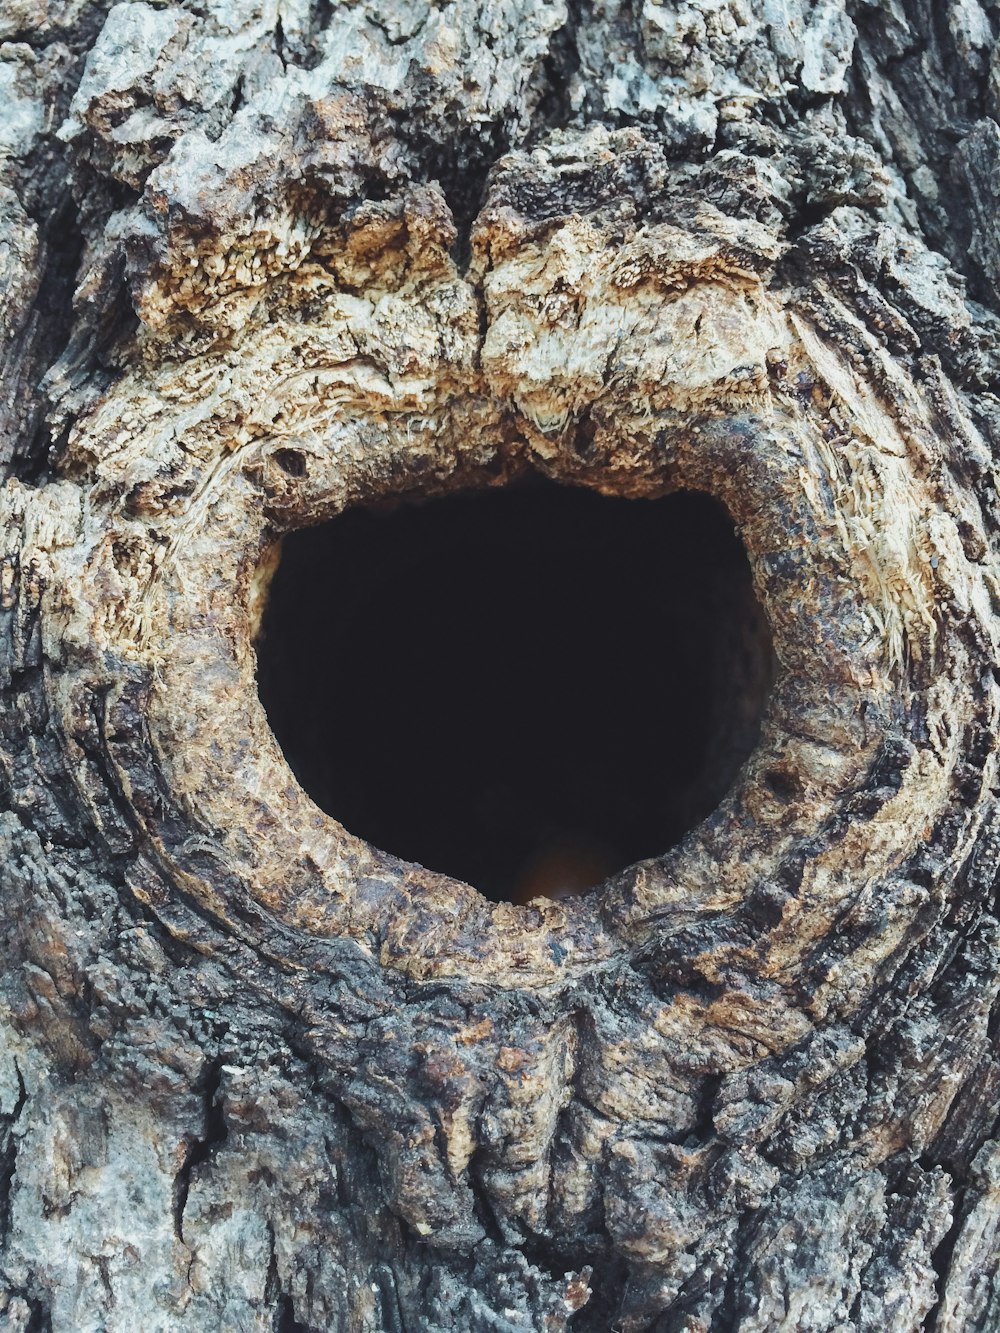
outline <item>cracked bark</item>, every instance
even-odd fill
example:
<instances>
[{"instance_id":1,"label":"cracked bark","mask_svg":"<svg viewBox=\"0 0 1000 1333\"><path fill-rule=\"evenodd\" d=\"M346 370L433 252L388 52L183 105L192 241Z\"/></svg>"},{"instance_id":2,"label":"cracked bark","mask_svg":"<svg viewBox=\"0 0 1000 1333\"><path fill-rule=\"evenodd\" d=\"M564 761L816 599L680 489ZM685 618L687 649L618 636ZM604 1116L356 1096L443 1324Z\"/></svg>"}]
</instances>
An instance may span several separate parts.
<instances>
[{"instance_id":1,"label":"cracked bark","mask_svg":"<svg viewBox=\"0 0 1000 1333\"><path fill-rule=\"evenodd\" d=\"M0 17L0 300L3 304L0 419L0 847L3 935L0 1181L5 1328L16 1329L258 1329L992 1330L999 1320L1000 1075L996 1061L998 962L997 587L998 11L975 0L591 2L176 4L11 0ZM724 502L746 546L780 668L756 749L721 806L680 844L574 901L491 905L472 888L369 847L313 806L292 778L257 700L253 639L274 543L357 503L503 485L530 472L628 498L699 488Z\"/></svg>"}]
</instances>

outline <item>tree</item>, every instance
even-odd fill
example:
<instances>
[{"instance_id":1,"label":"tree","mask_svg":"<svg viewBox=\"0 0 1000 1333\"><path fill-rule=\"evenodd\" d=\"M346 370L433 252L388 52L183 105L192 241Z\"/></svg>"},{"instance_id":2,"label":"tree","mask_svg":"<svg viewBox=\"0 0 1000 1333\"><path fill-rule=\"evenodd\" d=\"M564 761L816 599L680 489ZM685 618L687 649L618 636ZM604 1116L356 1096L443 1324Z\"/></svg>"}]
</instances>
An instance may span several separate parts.
<instances>
[{"instance_id":1,"label":"tree","mask_svg":"<svg viewBox=\"0 0 1000 1333\"><path fill-rule=\"evenodd\" d=\"M253 1329L991 1330L1000 1322L1000 1069L998 1063L997 485L1000 102L996 6L973 0L580 0L171 3L9 0L0 22L3 357L0 535L0 859L3 889L3 1319L10 1330ZM281 535L375 500L501 485L529 470L616 496L702 489L726 505L746 548L779 663L758 743L719 808L672 850L621 871L588 897L513 906L369 846L317 809L292 778L257 697L253 641Z\"/></svg>"}]
</instances>

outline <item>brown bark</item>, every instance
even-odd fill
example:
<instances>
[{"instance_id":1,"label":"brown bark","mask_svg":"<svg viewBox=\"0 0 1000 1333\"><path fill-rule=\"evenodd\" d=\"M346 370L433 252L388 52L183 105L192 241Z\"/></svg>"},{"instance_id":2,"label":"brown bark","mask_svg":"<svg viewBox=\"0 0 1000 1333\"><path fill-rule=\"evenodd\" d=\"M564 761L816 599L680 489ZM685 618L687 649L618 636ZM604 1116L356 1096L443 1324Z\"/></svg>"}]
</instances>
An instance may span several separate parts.
<instances>
[{"instance_id":1,"label":"brown bark","mask_svg":"<svg viewBox=\"0 0 1000 1333\"><path fill-rule=\"evenodd\" d=\"M0 297L4 308L0 528L0 859L3 888L3 1316L9 1329L331 1329L990 1330L1000 1321L998 991L997 554L997 11L974 0L585 2L115 5L16 2L0 18ZM377 850L318 809L292 776L256 693L254 645L277 542L348 507L506 484L533 474L629 499L700 489L724 503L745 545L778 663L757 746L719 807L679 844L573 899L491 904L471 886Z\"/></svg>"}]
</instances>

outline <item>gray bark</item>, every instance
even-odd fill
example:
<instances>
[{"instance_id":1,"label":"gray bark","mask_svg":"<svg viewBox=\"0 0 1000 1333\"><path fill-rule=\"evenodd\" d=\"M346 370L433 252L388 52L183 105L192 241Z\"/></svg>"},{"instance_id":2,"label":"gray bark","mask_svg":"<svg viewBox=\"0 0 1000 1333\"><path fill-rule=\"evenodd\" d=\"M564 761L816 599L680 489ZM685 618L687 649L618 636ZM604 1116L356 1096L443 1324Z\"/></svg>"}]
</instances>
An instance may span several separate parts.
<instances>
[{"instance_id":1,"label":"gray bark","mask_svg":"<svg viewBox=\"0 0 1000 1333\"><path fill-rule=\"evenodd\" d=\"M1000 984L997 503L1000 97L998 7L975 0L440 0L135 3L5 0L0 45L0 874L2 878L0 1318L9 1330L796 1330L989 1331L1000 1325L1000 1078L995 1041ZM293 780L255 694L253 642L272 549L284 533L359 502L502 483L532 470L618 495L702 488L725 502L745 542L780 664L757 748L719 809L671 852L627 869L581 900L490 905L470 887L370 848L316 809Z\"/></svg>"}]
</instances>

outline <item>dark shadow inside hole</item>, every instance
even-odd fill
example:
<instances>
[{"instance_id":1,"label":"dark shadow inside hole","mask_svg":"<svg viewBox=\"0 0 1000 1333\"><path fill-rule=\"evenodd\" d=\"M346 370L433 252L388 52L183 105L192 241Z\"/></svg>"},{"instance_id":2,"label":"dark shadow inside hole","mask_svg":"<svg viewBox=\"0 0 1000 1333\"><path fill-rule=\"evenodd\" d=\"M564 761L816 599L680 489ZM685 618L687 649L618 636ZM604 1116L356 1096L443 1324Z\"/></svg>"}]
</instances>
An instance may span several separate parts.
<instances>
[{"instance_id":1,"label":"dark shadow inside hole","mask_svg":"<svg viewBox=\"0 0 1000 1333\"><path fill-rule=\"evenodd\" d=\"M355 510L286 538L257 646L260 695L273 730L294 773L310 796L351 831L384 851L467 881L495 900L520 900L587 889L633 861L665 852L720 802L755 743L775 664L766 620L753 592L746 554L722 506L702 494L685 492L654 500L609 499L587 491L539 483L385 510Z\"/></svg>"}]
</instances>

